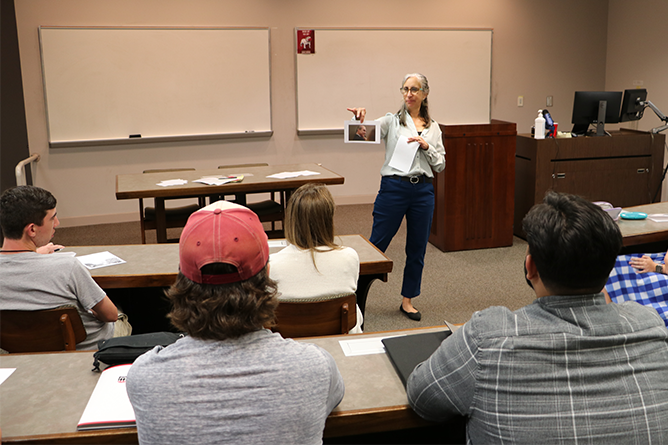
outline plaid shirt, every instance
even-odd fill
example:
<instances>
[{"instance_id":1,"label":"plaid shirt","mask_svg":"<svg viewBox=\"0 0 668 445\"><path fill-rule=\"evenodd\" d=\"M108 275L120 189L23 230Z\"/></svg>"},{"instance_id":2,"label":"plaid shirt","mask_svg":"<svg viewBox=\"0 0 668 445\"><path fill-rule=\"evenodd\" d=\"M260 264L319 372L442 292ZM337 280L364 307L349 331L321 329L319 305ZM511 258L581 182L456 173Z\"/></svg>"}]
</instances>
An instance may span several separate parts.
<instances>
[{"instance_id":1,"label":"plaid shirt","mask_svg":"<svg viewBox=\"0 0 668 445\"><path fill-rule=\"evenodd\" d=\"M635 301L643 305L653 307L659 314L668 327L668 304L665 299L668 294L668 275L652 272L640 273L629 265L630 258L644 256L641 254L619 256L607 282L606 289L612 301L618 303L625 301ZM646 254L655 262L663 264L665 253Z\"/></svg>"},{"instance_id":2,"label":"plaid shirt","mask_svg":"<svg viewBox=\"0 0 668 445\"><path fill-rule=\"evenodd\" d=\"M407 384L408 402L421 417L440 422L452 414L468 416L467 435L469 443L501 444L599 444L668 443L668 331L655 311L634 303L606 304L602 294L581 296L547 296L515 312L501 307L493 307L474 314L471 320L449 337L429 359L416 367Z\"/></svg>"}]
</instances>

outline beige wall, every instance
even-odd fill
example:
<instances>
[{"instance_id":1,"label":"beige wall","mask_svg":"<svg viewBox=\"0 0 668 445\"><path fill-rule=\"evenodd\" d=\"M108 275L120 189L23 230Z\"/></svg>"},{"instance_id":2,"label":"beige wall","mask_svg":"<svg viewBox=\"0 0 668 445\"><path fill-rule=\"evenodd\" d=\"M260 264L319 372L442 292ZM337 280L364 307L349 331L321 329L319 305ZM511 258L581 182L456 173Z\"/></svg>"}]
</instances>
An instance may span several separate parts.
<instances>
[{"instance_id":1,"label":"beige wall","mask_svg":"<svg viewBox=\"0 0 668 445\"><path fill-rule=\"evenodd\" d=\"M394 0L340 1L315 0L15 0L31 152L42 154L37 167L36 184L52 191L59 201L58 211L65 226L137 219L137 202L117 201L114 196L116 174L140 172L144 169L183 166L210 168L222 163L238 163L261 160L271 163L317 162L345 176L346 185L331 188L339 204L372 202L377 190L383 149L344 145L339 137L296 137L296 125L293 33L295 27L420 27L493 28L492 118L516 122L519 132L528 132L538 109L544 107L547 94L554 96L553 118L569 130L573 93L576 89L602 89L606 86L607 0L549 2L545 0L425 0L414 3ZM273 136L270 140L232 140L48 150L37 31L38 25L92 26L97 25L136 26L255 26L271 28ZM439 52L427 42L417 42L411 54L397 54L398 58L418 58ZM517 98L524 95L524 108L517 107ZM342 120L349 117L342 109Z\"/></svg>"},{"instance_id":2,"label":"beige wall","mask_svg":"<svg viewBox=\"0 0 668 445\"><path fill-rule=\"evenodd\" d=\"M623 0L609 0L609 28L606 73L606 90L621 90L639 87L646 88L648 92L648 98L664 115L668 115L668 52L665 48L666 31L665 20L668 15L668 3L664 0L636 0L632 2ZM620 126L647 131L663 124L652 110L646 109L642 120L631 123L621 124ZM662 189L662 196L667 196L668 186L664 181ZM664 153L664 167L668 160L668 156Z\"/></svg>"}]
</instances>

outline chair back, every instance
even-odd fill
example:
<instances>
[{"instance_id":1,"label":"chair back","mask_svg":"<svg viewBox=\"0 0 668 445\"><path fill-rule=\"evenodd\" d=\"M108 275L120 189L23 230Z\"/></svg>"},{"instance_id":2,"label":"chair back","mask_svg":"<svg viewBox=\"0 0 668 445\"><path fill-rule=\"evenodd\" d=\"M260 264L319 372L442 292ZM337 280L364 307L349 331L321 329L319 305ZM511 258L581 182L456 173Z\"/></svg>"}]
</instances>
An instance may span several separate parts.
<instances>
[{"instance_id":1,"label":"chair back","mask_svg":"<svg viewBox=\"0 0 668 445\"><path fill-rule=\"evenodd\" d=\"M165 208L165 224L167 228L179 228L184 227L190 215L206 205L205 197L193 196L198 199L197 204L192 204L179 207ZM146 244L146 231L157 229L155 212L155 208L150 206L144 207L144 203L143 198L139 198L140 225L142 240L142 244ZM143 171L144 174L149 173L178 172L185 171L194 171L197 169L188 167L189 168L147 169ZM167 200L188 198L190 197L179 197L177 198L164 198ZM178 242L178 238L166 240L169 242Z\"/></svg>"},{"instance_id":2,"label":"chair back","mask_svg":"<svg viewBox=\"0 0 668 445\"><path fill-rule=\"evenodd\" d=\"M86 339L87 335L80 316L75 306L69 305L53 309L33 311L6 310L0 311L0 347L10 353L24 352L71 351L76 350L76 344Z\"/></svg>"},{"instance_id":3,"label":"chair back","mask_svg":"<svg viewBox=\"0 0 668 445\"><path fill-rule=\"evenodd\" d=\"M346 334L356 325L356 294L350 294L338 295L318 298L302 299L280 299L276 314L276 323L272 330L279 333L284 337L294 338L301 337Z\"/></svg>"},{"instance_id":4,"label":"chair back","mask_svg":"<svg viewBox=\"0 0 668 445\"><path fill-rule=\"evenodd\" d=\"M197 169L193 168L170 168L166 169L147 169L142 172L145 173L154 173L169 172L190 171L194 171Z\"/></svg>"},{"instance_id":5,"label":"chair back","mask_svg":"<svg viewBox=\"0 0 668 445\"><path fill-rule=\"evenodd\" d=\"M260 167L267 166L270 164L266 163L247 163L243 164L239 164L219 165L217 169L235 168L256 167Z\"/></svg>"},{"instance_id":6,"label":"chair back","mask_svg":"<svg viewBox=\"0 0 668 445\"><path fill-rule=\"evenodd\" d=\"M274 192L269 192L269 199L250 203L247 202L247 195L252 193L236 193L233 202L247 207L257 214L261 222L266 222L271 223L271 229L266 231L269 238L280 238L284 237L283 223L284 219L284 215L285 191L276 191ZM265 167L269 165L268 163L248 163L244 164L219 165L217 169L240 169L248 167ZM209 202L213 202L225 198L224 196L212 195ZM281 222L281 229L277 229L276 222ZM278 201L276 201L276 193L278 193Z\"/></svg>"}]
</instances>

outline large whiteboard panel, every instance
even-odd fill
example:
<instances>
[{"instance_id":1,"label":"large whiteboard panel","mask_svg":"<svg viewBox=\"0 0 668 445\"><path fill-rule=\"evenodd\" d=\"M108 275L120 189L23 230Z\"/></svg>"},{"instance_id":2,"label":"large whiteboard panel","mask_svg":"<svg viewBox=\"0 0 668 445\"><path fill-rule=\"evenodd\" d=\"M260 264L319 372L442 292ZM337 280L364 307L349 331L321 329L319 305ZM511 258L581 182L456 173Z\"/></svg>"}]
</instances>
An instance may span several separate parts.
<instances>
[{"instance_id":1,"label":"large whiteboard panel","mask_svg":"<svg viewBox=\"0 0 668 445\"><path fill-rule=\"evenodd\" d=\"M352 117L345 107L366 107L371 120L390 112L396 112L403 102L399 89L405 74L419 72L426 76L430 85L429 105L432 118L443 124L477 124L490 122L492 30L416 29L315 29L315 54L296 54L298 131L302 134L343 128L343 121Z\"/></svg>"},{"instance_id":2,"label":"large whiteboard panel","mask_svg":"<svg viewBox=\"0 0 668 445\"><path fill-rule=\"evenodd\" d=\"M141 135L141 141L169 138L209 138L218 136L271 134L270 71L269 29L189 28L75 28L41 27L40 37L49 140L52 146L92 145L107 142L138 142L129 135Z\"/></svg>"}]
</instances>

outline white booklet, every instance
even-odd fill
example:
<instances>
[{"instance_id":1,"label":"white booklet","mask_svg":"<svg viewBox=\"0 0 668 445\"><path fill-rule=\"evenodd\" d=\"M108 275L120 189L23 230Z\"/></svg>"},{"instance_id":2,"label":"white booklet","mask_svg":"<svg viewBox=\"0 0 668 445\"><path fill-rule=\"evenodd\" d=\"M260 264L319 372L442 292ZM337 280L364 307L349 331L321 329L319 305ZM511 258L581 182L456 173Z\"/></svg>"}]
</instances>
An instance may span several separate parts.
<instances>
[{"instance_id":1,"label":"white booklet","mask_svg":"<svg viewBox=\"0 0 668 445\"><path fill-rule=\"evenodd\" d=\"M135 427L136 423L135 414L126 391L126 379L128 371L132 364L114 366L106 369L102 372L100 377L77 426L78 431L99 429Z\"/></svg>"}]
</instances>

